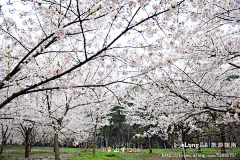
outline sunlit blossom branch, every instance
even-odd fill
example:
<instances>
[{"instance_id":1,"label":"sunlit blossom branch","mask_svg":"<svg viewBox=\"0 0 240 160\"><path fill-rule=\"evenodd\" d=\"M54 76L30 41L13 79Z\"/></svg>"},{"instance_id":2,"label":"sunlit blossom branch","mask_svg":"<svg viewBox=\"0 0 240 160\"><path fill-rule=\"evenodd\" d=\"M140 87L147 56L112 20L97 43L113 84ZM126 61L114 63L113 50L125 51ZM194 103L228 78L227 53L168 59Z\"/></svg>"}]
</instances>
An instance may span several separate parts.
<instances>
[{"instance_id":1,"label":"sunlit blossom branch","mask_svg":"<svg viewBox=\"0 0 240 160\"><path fill-rule=\"evenodd\" d=\"M170 11L170 9L166 9L166 10L156 13L142 20L134 25L128 27L121 33L110 42L107 46L103 48L94 55L91 56L86 59L81 63L80 63L69 69L57 75L40 82L35 84L31 86L21 90L21 91L14 93L6 99L0 104L0 108L4 107L7 104L15 98L20 96L21 95L25 94L32 89L47 83L53 80L57 79L66 74L82 66L93 59L99 55L104 52L111 46L121 37L130 30L148 20L153 18L154 17L164 13ZM12 72L8 74L4 80L8 80L21 69L18 67L23 63L26 58L34 51L44 42L51 37L54 36L54 32L44 39L27 54L18 64ZM1 81L0 88L2 88L4 84L3 81L2 83ZM177 4L177 6L182 5L180 4L184 2L184 0Z\"/></svg>"},{"instance_id":2,"label":"sunlit blossom branch","mask_svg":"<svg viewBox=\"0 0 240 160\"><path fill-rule=\"evenodd\" d=\"M114 81L116 82L112 82L107 84L102 84L96 85L98 84L94 85L80 85L76 86L64 87L54 87L39 89L27 91L25 94L27 94L37 92L51 90L67 89L76 88L95 88L104 87L117 83L131 84L136 85L139 83L128 82L122 81Z\"/></svg>"},{"instance_id":3,"label":"sunlit blossom branch","mask_svg":"<svg viewBox=\"0 0 240 160\"><path fill-rule=\"evenodd\" d=\"M29 50L30 49L26 48L26 46L25 46L15 37L10 33L1 28L2 31L6 33L19 43L23 48L29 52Z\"/></svg>"},{"instance_id":4,"label":"sunlit blossom branch","mask_svg":"<svg viewBox=\"0 0 240 160\"><path fill-rule=\"evenodd\" d=\"M11 79L17 72L21 70L20 64L21 66L23 62L24 64L24 62L30 55L31 54L42 44L47 40L53 36L55 34L50 34L49 36L44 39L39 43L34 48L27 53L29 54L26 54L16 66L4 79L0 82L0 88L1 90L4 85L4 81L7 81Z\"/></svg>"}]
</instances>

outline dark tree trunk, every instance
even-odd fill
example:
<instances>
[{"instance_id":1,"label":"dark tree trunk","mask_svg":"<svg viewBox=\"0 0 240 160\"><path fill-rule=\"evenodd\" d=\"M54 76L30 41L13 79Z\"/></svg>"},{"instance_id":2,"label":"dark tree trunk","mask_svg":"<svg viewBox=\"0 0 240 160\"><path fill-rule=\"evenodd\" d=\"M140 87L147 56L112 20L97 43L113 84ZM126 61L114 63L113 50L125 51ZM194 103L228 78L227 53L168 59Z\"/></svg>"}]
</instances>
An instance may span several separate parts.
<instances>
[{"instance_id":1,"label":"dark tree trunk","mask_svg":"<svg viewBox=\"0 0 240 160\"><path fill-rule=\"evenodd\" d=\"M1 144L2 142L0 153L1 155L3 153L4 145L6 145L6 139L7 141L6 134L8 131L8 125L5 132L3 126L3 125L2 123L1 127L2 125L2 140ZM9 133L9 135L10 135L10 134Z\"/></svg>"},{"instance_id":2,"label":"dark tree trunk","mask_svg":"<svg viewBox=\"0 0 240 160\"><path fill-rule=\"evenodd\" d=\"M221 152L222 154L226 153L225 144L225 125L223 125L220 130L221 132L221 140L223 144L223 146L221 148Z\"/></svg>"},{"instance_id":3,"label":"dark tree trunk","mask_svg":"<svg viewBox=\"0 0 240 160\"><path fill-rule=\"evenodd\" d=\"M58 139L58 135L56 132L54 135L54 144L55 156L55 160L59 160L59 146Z\"/></svg>"},{"instance_id":4,"label":"dark tree trunk","mask_svg":"<svg viewBox=\"0 0 240 160\"><path fill-rule=\"evenodd\" d=\"M3 124L1 125L2 127L2 136L1 149L0 153L1 155L3 151L4 141L4 129L3 131L4 127L3 129Z\"/></svg>"},{"instance_id":5,"label":"dark tree trunk","mask_svg":"<svg viewBox=\"0 0 240 160\"><path fill-rule=\"evenodd\" d=\"M101 142L100 145L102 149L103 146L102 142L103 132L103 128L102 126L101 132L101 136L100 140L101 138Z\"/></svg>"},{"instance_id":6,"label":"dark tree trunk","mask_svg":"<svg viewBox=\"0 0 240 160\"><path fill-rule=\"evenodd\" d=\"M171 149L173 149L174 145L174 133L172 133L171 140Z\"/></svg>"},{"instance_id":7,"label":"dark tree trunk","mask_svg":"<svg viewBox=\"0 0 240 160\"><path fill-rule=\"evenodd\" d=\"M151 137L149 135L148 139L149 147L149 153L152 153L151 142Z\"/></svg>"},{"instance_id":8,"label":"dark tree trunk","mask_svg":"<svg viewBox=\"0 0 240 160\"><path fill-rule=\"evenodd\" d=\"M25 132L25 158L28 158L29 156L30 149L29 144L29 140L31 131L30 128L27 128Z\"/></svg>"},{"instance_id":9,"label":"dark tree trunk","mask_svg":"<svg viewBox=\"0 0 240 160\"><path fill-rule=\"evenodd\" d=\"M231 147L231 138L232 137L228 136L230 145Z\"/></svg>"},{"instance_id":10,"label":"dark tree trunk","mask_svg":"<svg viewBox=\"0 0 240 160\"><path fill-rule=\"evenodd\" d=\"M3 148L4 144L3 146L4 138L2 136L2 141L0 154L4 153L3 152Z\"/></svg>"},{"instance_id":11,"label":"dark tree trunk","mask_svg":"<svg viewBox=\"0 0 240 160\"><path fill-rule=\"evenodd\" d=\"M98 119L96 119L96 122L94 132L94 136L93 149L93 154L95 155L96 142L96 138L97 126Z\"/></svg>"},{"instance_id":12,"label":"dark tree trunk","mask_svg":"<svg viewBox=\"0 0 240 160\"><path fill-rule=\"evenodd\" d=\"M200 140L199 137L198 132L196 132L197 134L197 138L198 146L199 144L198 150L201 150Z\"/></svg>"}]
</instances>

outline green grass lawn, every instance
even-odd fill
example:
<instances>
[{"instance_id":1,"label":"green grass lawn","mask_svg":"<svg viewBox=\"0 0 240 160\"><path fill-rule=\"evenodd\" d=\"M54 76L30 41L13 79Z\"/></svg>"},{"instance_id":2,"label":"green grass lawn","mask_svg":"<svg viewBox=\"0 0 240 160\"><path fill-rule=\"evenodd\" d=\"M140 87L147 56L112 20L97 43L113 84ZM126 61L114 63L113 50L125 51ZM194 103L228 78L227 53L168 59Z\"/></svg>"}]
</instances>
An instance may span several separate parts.
<instances>
[{"instance_id":1,"label":"green grass lawn","mask_svg":"<svg viewBox=\"0 0 240 160\"><path fill-rule=\"evenodd\" d=\"M111 152L105 151L101 152L99 148L96 151L96 155L92 155L92 149L67 148L60 148L60 156L61 160L86 160L90 159L95 160L124 160L122 159L129 160L144 160L173 159L180 160L182 155L182 149L176 148L178 149L153 149L153 153L149 154L149 149L141 149L139 153L128 153L120 151L115 153L113 149ZM235 148L227 148L227 154L223 155L220 154L221 152L219 148L203 148L199 151L195 149L192 149L194 154L188 148L186 154L187 159L195 159L194 156L199 160L209 159L234 159L232 160L240 159L240 146ZM9 159L22 158L24 157L24 146L6 146L2 155L0 155L0 159L7 160ZM45 147L33 147L30 153L30 158L43 159L54 159L54 155L53 148Z\"/></svg>"}]
</instances>

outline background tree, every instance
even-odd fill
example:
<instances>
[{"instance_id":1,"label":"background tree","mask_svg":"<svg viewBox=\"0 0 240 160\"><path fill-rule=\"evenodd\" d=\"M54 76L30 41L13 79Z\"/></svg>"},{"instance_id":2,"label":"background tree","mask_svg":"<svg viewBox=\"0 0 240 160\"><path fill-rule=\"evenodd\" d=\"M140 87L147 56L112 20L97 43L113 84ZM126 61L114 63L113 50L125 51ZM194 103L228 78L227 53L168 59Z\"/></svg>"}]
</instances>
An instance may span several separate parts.
<instances>
[{"instance_id":1,"label":"background tree","mask_svg":"<svg viewBox=\"0 0 240 160\"><path fill-rule=\"evenodd\" d=\"M1 125L1 147L0 154L1 154L3 153L4 145L6 145L7 141L9 137L12 133L12 128L13 130L12 125L12 121L11 119L9 120L4 120L4 123L2 119L1 122L2 120Z\"/></svg>"}]
</instances>

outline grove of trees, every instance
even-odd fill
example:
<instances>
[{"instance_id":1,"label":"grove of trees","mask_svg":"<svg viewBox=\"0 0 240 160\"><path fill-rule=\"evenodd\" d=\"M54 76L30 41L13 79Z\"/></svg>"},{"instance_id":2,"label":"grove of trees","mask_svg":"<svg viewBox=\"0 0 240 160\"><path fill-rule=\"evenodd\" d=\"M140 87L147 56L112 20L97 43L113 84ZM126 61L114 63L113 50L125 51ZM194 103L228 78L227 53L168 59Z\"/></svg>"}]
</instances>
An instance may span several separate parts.
<instances>
[{"instance_id":1,"label":"grove of trees","mask_svg":"<svg viewBox=\"0 0 240 160\"><path fill-rule=\"evenodd\" d=\"M59 144L69 144L78 145L88 142L93 142L94 154L96 147L103 146L148 147L150 151L154 147L153 140L163 147L173 147L175 143L211 143L215 141L221 142L221 152L226 153L226 142L239 144L240 84L239 74L240 64L240 32L239 28L240 18L240 2L236 0L93 0L36 0L32 1L20 0L8 0L0 2L0 110L2 153L4 143L25 143L25 157L29 157L30 147L37 144L54 143L55 159L59 159Z\"/></svg>"}]
</instances>

